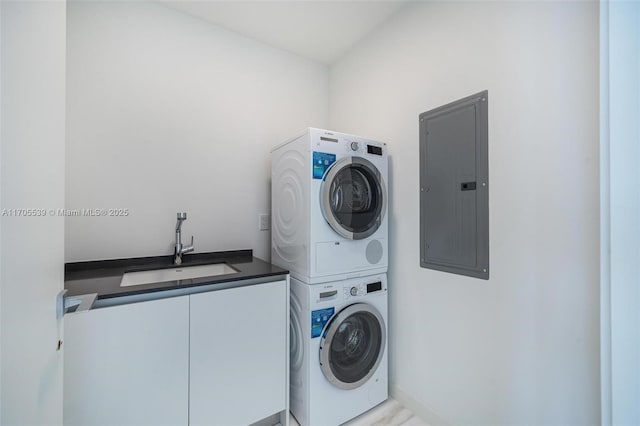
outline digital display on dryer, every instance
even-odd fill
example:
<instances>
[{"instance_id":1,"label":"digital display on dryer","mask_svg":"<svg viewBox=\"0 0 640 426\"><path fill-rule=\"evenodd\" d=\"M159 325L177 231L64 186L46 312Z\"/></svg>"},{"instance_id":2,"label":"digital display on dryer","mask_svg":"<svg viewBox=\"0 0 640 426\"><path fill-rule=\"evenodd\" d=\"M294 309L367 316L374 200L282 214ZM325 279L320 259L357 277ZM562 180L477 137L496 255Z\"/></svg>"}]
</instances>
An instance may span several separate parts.
<instances>
[{"instance_id":1,"label":"digital display on dryer","mask_svg":"<svg viewBox=\"0 0 640 426\"><path fill-rule=\"evenodd\" d=\"M378 282L367 284L367 293L369 293L382 290L382 284L380 281Z\"/></svg>"},{"instance_id":2,"label":"digital display on dryer","mask_svg":"<svg viewBox=\"0 0 640 426\"><path fill-rule=\"evenodd\" d=\"M371 145L367 145L367 151L369 154L382 155L383 151L381 147Z\"/></svg>"}]
</instances>

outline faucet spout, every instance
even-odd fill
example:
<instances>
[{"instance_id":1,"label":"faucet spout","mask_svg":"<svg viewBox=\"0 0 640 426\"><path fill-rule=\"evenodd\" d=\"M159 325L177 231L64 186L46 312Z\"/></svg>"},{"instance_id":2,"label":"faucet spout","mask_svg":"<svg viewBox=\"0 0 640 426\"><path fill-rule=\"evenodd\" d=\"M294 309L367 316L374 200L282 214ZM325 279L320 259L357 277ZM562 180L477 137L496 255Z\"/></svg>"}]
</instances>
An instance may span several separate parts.
<instances>
[{"instance_id":1,"label":"faucet spout","mask_svg":"<svg viewBox=\"0 0 640 426\"><path fill-rule=\"evenodd\" d=\"M181 231L182 223L187 219L187 215L186 212L178 212L177 215L176 229L176 233L178 233Z\"/></svg>"},{"instance_id":2,"label":"faucet spout","mask_svg":"<svg viewBox=\"0 0 640 426\"><path fill-rule=\"evenodd\" d=\"M178 212L177 214L176 231L175 248L174 255L175 253L174 262L176 265L180 265L182 262L182 254L185 254L194 251L194 239L192 235L191 239L191 243L188 247L183 245L181 239L181 228L183 223L187 218L186 212Z\"/></svg>"}]
</instances>

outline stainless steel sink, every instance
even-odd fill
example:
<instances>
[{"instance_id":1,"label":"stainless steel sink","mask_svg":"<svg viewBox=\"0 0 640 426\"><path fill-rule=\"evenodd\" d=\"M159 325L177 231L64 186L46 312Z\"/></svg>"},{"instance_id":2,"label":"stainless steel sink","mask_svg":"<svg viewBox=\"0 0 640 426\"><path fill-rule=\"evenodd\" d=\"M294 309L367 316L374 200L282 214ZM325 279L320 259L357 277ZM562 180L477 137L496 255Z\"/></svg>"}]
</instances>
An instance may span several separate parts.
<instances>
[{"instance_id":1,"label":"stainless steel sink","mask_svg":"<svg viewBox=\"0 0 640 426\"><path fill-rule=\"evenodd\" d=\"M190 279L217 276L238 273L236 269L224 263L213 264L197 266L180 267L169 269L162 269L134 272L130 272L123 274L120 286L132 286Z\"/></svg>"}]
</instances>

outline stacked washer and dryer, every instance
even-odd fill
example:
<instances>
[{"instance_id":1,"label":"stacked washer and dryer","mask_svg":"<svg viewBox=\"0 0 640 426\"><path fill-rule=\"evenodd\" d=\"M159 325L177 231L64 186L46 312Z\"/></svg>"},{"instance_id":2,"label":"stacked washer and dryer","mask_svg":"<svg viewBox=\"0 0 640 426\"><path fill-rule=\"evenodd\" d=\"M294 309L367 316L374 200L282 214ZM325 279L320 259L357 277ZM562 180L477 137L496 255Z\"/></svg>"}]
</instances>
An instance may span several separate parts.
<instances>
[{"instance_id":1,"label":"stacked washer and dryer","mask_svg":"<svg viewBox=\"0 0 640 426\"><path fill-rule=\"evenodd\" d=\"M387 329L387 273L388 260L387 191L388 161L386 144L347 134L312 128L302 134L272 149L272 263L289 270L291 275L290 392L290 410L301 426L339 425L355 417L386 400L388 396Z\"/></svg>"}]
</instances>

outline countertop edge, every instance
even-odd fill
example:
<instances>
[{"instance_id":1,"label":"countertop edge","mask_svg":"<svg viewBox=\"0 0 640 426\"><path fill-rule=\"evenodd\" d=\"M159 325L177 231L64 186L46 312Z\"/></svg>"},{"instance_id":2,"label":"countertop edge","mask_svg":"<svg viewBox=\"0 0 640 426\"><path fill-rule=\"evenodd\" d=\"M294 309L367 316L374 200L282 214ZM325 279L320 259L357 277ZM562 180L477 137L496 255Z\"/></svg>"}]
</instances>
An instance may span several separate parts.
<instances>
[{"instance_id":1,"label":"countertop edge","mask_svg":"<svg viewBox=\"0 0 640 426\"><path fill-rule=\"evenodd\" d=\"M252 256L253 250L228 251L191 254L185 257L183 263L180 267L185 267L224 262L234 267L238 273L206 277L122 287L120 284L124 273L147 270L176 268L173 262L173 256L156 256L65 263L65 288L70 296L97 293L97 300L103 300L176 290L256 279L288 275L289 271L278 267L261 259Z\"/></svg>"}]
</instances>

